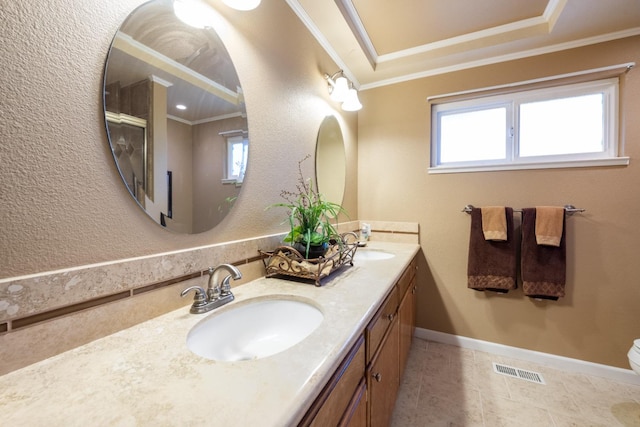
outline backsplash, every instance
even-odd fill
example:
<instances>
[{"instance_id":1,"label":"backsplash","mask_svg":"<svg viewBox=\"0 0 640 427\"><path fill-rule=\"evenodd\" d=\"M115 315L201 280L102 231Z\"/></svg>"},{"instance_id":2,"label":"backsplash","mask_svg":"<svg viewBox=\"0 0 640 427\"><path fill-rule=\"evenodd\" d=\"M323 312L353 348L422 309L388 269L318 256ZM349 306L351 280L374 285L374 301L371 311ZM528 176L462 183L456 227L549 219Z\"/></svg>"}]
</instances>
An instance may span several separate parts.
<instances>
[{"instance_id":1,"label":"backsplash","mask_svg":"<svg viewBox=\"0 0 640 427\"><path fill-rule=\"evenodd\" d=\"M207 267L229 262L238 267L244 276L241 280L233 282L234 287L264 276L264 267L257 249L268 249L280 245L283 233L243 240L142 257L84 266L33 275L0 280L0 375L4 374L79 346L179 308L190 305L193 298L181 298L179 294L185 288L195 285L205 286ZM418 242L418 223L364 221L372 225L371 240L396 242ZM359 221L339 224L339 232L359 230Z\"/></svg>"},{"instance_id":2,"label":"backsplash","mask_svg":"<svg viewBox=\"0 0 640 427\"><path fill-rule=\"evenodd\" d=\"M215 266L222 263L246 264L258 256L258 249L273 246L283 237L279 234L259 238L214 245L186 250L106 263L90 265L30 276L7 279L0 282L0 323L8 322L10 331L12 323L29 316L109 296L127 295L131 296L145 291L149 287L153 288L198 277L210 266Z\"/></svg>"}]
</instances>

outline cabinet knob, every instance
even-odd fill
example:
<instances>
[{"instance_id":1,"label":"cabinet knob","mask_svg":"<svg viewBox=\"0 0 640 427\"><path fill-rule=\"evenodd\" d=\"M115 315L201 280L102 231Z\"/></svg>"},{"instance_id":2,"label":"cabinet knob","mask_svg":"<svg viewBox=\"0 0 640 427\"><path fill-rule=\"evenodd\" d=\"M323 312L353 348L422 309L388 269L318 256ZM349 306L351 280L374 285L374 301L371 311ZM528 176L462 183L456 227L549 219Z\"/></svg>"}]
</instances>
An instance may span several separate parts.
<instances>
[{"instance_id":1,"label":"cabinet knob","mask_svg":"<svg viewBox=\"0 0 640 427\"><path fill-rule=\"evenodd\" d=\"M378 382L381 382L382 378L382 377L381 373L376 373L371 376Z\"/></svg>"},{"instance_id":2,"label":"cabinet knob","mask_svg":"<svg viewBox=\"0 0 640 427\"><path fill-rule=\"evenodd\" d=\"M391 313L387 315L387 317L389 321L393 321L394 317L394 315L395 314Z\"/></svg>"},{"instance_id":3,"label":"cabinet knob","mask_svg":"<svg viewBox=\"0 0 640 427\"><path fill-rule=\"evenodd\" d=\"M412 290L412 294L416 294L417 290L417 286L414 286Z\"/></svg>"}]
</instances>

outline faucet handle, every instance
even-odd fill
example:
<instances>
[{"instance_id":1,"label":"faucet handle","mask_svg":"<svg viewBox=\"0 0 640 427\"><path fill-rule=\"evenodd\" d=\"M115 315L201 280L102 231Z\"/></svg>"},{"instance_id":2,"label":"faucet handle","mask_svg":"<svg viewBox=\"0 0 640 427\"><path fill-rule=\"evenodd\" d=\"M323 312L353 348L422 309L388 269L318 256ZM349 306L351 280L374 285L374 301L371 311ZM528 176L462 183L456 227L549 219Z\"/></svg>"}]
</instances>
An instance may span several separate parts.
<instances>
[{"instance_id":1,"label":"faucet handle","mask_svg":"<svg viewBox=\"0 0 640 427\"><path fill-rule=\"evenodd\" d=\"M220 295L222 297L226 296L230 294L231 294L231 288L230 281L232 277L232 275L226 275L222 281L220 288L221 288Z\"/></svg>"},{"instance_id":2,"label":"faucet handle","mask_svg":"<svg viewBox=\"0 0 640 427\"><path fill-rule=\"evenodd\" d=\"M216 271L214 267L208 267L208 274L209 276L207 289L206 293L208 301L216 301L220 296L220 287L213 282L214 278L215 272Z\"/></svg>"},{"instance_id":3,"label":"faucet handle","mask_svg":"<svg viewBox=\"0 0 640 427\"><path fill-rule=\"evenodd\" d=\"M180 292L181 297L186 296L191 290L195 290L194 301L192 307L201 307L207 304L207 296L206 292L202 287L198 286L192 286Z\"/></svg>"}]
</instances>

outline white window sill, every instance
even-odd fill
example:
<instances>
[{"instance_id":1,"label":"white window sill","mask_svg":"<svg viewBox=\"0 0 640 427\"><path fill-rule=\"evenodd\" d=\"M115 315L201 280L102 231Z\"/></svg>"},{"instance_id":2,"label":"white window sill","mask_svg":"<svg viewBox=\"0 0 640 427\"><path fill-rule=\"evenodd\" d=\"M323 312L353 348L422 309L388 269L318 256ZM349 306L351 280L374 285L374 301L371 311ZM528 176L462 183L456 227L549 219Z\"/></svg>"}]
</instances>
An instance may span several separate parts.
<instances>
[{"instance_id":1,"label":"white window sill","mask_svg":"<svg viewBox=\"0 0 640 427\"><path fill-rule=\"evenodd\" d=\"M568 161L546 162L517 163L494 165L453 166L444 166L430 167L428 172L430 174L460 173L517 170L544 169L566 168L585 167L628 166L630 157L614 157L616 158L597 159Z\"/></svg>"},{"instance_id":2,"label":"white window sill","mask_svg":"<svg viewBox=\"0 0 640 427\"><path fill-rule=\"evenodd\" d=\"M237 179L222 179L221 181L223 185L234 184L235 184L236 187L241 187L242 185L242 181L238 181Z\"/></svg>"}]
</instances>

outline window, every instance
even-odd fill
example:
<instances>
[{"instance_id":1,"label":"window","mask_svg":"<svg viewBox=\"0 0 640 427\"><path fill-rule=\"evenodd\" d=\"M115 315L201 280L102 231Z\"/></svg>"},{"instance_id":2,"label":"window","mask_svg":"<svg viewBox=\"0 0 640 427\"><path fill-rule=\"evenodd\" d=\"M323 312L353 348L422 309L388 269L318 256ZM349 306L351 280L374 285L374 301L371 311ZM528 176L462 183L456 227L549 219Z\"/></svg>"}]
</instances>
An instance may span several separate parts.
<instances>
[{"instance_id":1,"label":"window","mask_svg":"<svg viewBox=\"0 0 640 427\"><path fill-rule=\"evenodd\" d=\"M248 137L241 135L227 137L227 150L226 173L226 182L234 182L237 184L242 183L246 169L248 154Z\"/></svg>"},{"instance_id":2,"label":"window","mask_svg":"<svg viewBox=\"0 0 640 427\"><path fill-rule=\"evenodd\" d=\"M619 160L616 164L628 164L628 158L618 158L617 126L618 78L510 93L436 104L432 108L432 158L430 172L461 172L483 170L521 169L612 164L611 159Z\"/></svg>"}]
</instances>

